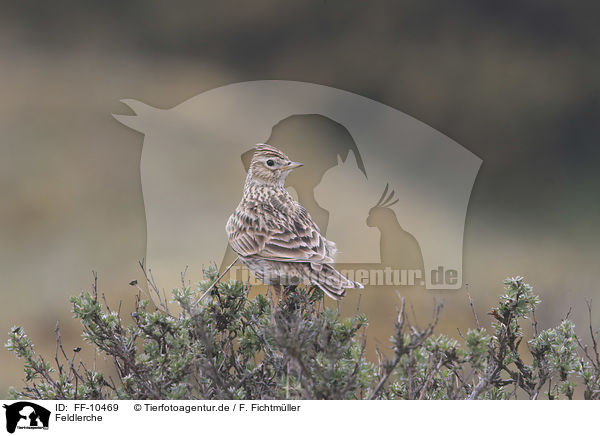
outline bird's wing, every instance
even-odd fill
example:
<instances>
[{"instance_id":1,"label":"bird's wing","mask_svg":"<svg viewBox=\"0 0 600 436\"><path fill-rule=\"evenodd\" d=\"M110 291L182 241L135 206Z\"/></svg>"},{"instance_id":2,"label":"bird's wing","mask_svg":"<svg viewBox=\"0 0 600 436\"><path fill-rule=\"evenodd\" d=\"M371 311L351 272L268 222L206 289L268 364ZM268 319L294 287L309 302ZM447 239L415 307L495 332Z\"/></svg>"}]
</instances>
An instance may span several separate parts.
<instances>
[{"instance_id":1,"label":"bird's wing","mask_svg":"<svg viewBox=\"0 0 600 436\"><path fill-rule=\"evenodd\" d=\"M230 217L227 223L226 227L229 243L233 250L241 256L250 256L258 254L263 249L265 240L268 232L260 231L261 226L259 217L250 210L241 210L239 207Z\"/></svg>"},{"instance_id":2,"label":"bird's wing","mask_svg":"<svg viewBox=\"0 0 600 436\"><path fill-rule=\"evenodd\" d=\"M264 248L259 255L263 257L279 260L299 262L306 261L317 264L324 263L333 263L333 258L329 255L333 245L322 236L318 227L314 222L306 210L302 206L298 206L296 212L279 221L278 224L272 227L265 242Z\"/></svg>"},{"instance_id":3,"label":"bird's wing","mask_svg":"<svg viewBox=\"0 0 600 436\"><path fill-rule=\"evenodd\" d=\"M230 218L227 225L227 229L230 244L237 253L243 256L255 255L267 259L276 261L299 262L310 262L315 264L332 263L333 259L332 255L335 250L335 244L325 239L308 213L302 206L298 206L294 214L286 215L275 209L271 210L266 209L266 214L259 215L251 209L237 210Z\"/></svg>"}]
</instances>

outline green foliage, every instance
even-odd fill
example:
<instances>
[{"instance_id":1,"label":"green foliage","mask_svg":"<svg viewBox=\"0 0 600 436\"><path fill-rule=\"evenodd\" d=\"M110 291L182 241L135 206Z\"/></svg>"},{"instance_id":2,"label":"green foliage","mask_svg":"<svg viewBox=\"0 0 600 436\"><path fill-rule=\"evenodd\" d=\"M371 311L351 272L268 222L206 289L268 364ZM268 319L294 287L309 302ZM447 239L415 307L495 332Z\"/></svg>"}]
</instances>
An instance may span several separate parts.
<instances>
[{"instance_id":1,"label":"green foliage","mask_svg":"<svg viewBox=\"0 0 600 436\"><path fill-rule=\"evenodd\" d=\"M492 335L479 326L466 332L459 340L433 333L442 307L437 305L431 324L422 330L408 322L403 300L392 339L393 357L387 358L379 353L378 365L367 361L364 355L367 320L362 314L343 320L335 310L324 307L322 292L313 288L298 288L289 291L286 299L276 307L263 295L248 299L248 287L239 282L218 282L218 271L213 267L205 271L205 279L194 288L185 285L173 291L171 301L167 301L148 276L148 287L154 294L154 301L133 281L138 290L135 311L128 316L112 311L104 299L99 299L95 282L92 291L71 298L74 316L82 323L84 340L112 361L117 375L116 380L93 370L78 357L79 347L68 357L57 329L57 352L54 365L35 353L33 344L21 327L12 328L6 347L24 360L25 384L21 391L11 390L13 398L76 399L385 399L474 399L539 398L540 391L548 398L573 398L579 385L585 398L597 398L600 392L600 365L596 335L591 328L592 347L584 346L576 335L572 321L564 320L559 326L538 333L534 315L539 299L521 277L505 280L505 293L490 313L494 319ZM522 349L523 322L531 317L534 336L527 344L527 364Z\"/></svg>"}]
</instances>

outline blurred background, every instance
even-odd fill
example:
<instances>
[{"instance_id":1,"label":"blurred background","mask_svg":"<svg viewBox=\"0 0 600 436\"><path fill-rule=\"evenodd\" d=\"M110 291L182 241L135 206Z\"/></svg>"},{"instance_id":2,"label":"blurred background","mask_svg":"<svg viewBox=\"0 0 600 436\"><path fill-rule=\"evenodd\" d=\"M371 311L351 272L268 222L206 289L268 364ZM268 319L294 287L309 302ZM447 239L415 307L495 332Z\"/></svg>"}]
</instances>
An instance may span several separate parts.
<instances>
[{"instance_id":1,"label":"blurred background","mask_svg":"<svg viewBox=\"0 0 600 436\"><path fill-rule=\"evenodd\" d=\"M143 136L118 123L110 114L129 112L118 100L131 97L160 108L170 108L203 91L234 82L264 79L288 79L328 85L372 98L408 114L442 132L484 160L471 195L465 231L464 276L481 321L489 326L488 309L502 290L501 280L510 275L524 275L543 299L538 311L538 323L543 329L557 324L569 312L583 335L588 324L585 300L593 298L594 327L600 326L599 256L600 224L600 28L596 25L600 10L598 2L543 1L369 2L324 0L297 2L176 2L121 1L113 6L107 2L2 2L0 10L0 332L5 335L13 325L22 325L35 342L37 351L54 357L54 329L58 320L68 347L82 345L80 326L72 320L68 297L90 287L93 269L99 273L99 286L109 302L123 301L123 313L132 305L134 292L127 282L142 278L137 263L145 254L146 229L139 168ZM403 290L420 325L429 321L434 297L445 302L439 331L455 336L475 324L464 290L442 292ZM361 307L370 316L369 354L378 343L385 353L394 318L393 289L361 296ZM0 397L5 397L8 387L22 385L22 363L4 349L0 350ZM353 313L359 300L356 294L344 301L343 312Z\"/></svg>"}]
</instances>

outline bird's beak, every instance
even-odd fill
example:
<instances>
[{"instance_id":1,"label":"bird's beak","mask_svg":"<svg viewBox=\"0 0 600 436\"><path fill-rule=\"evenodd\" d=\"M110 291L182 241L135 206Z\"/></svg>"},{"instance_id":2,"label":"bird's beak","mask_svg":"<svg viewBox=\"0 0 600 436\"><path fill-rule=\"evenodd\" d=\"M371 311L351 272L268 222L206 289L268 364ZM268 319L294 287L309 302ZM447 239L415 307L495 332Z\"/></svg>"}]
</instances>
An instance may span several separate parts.
<instances>
[{"instance_id":1,"label":"bird's beak","mask_svg":"<svg viewBox=\"0 0 600 436\"><path fill-rule=\"evenodd\" d=\"M285 170L291 170L300 167L304 165L303 163L293 162L288 163L288 164L281 167L279 168Z\"/></svg>"}]
</instances>

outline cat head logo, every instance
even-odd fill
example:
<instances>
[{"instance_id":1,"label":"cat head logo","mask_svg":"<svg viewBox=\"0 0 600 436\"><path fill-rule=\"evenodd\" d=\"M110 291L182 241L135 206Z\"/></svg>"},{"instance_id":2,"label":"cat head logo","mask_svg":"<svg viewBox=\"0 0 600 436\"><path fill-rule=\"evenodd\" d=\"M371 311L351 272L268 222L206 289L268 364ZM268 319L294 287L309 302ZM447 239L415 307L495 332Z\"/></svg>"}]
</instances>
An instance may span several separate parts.
<instances>
[{"instance_id":1,"label":"cat head logo","mask_svg":"<svg viewBox=\"0 0 600 436\"><path fill-rule=\"evenodd\" d=\"M177 272L189 265L194 279L200 278L201 266L214 262L228 265L234 257L228 248L224 225L239 201L248 164L256 143L268 143L278 147L294 160L306 165L288 177L287 188L309 211L326 236L337 243L339 251L336 261L346 266L363 265L422 270L421 284L428 289L459 289L462 285L462 255L465 218L471 191L482 160L438 131L395 109L367 98L335 88L302 82L267 80L232 84L202 93L170 109L158 109L134 100L123 100L136 115L113 115L123 124L144 134L141 175L147 223L147 263L159 277L178 277Z\"/></svg>"}]
</instances>

